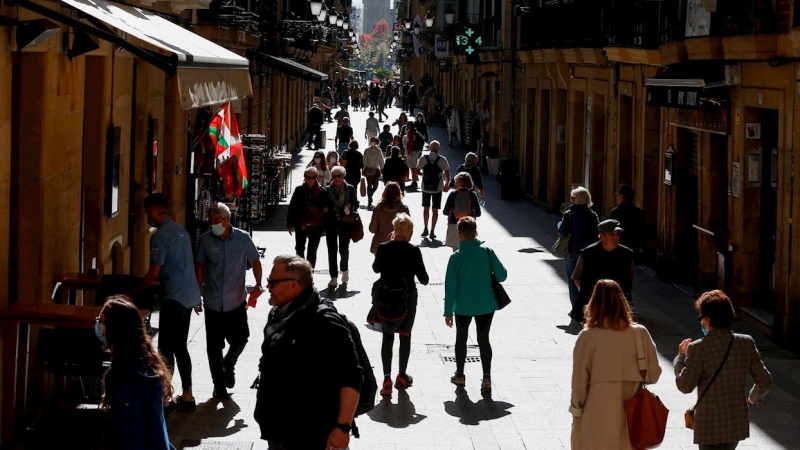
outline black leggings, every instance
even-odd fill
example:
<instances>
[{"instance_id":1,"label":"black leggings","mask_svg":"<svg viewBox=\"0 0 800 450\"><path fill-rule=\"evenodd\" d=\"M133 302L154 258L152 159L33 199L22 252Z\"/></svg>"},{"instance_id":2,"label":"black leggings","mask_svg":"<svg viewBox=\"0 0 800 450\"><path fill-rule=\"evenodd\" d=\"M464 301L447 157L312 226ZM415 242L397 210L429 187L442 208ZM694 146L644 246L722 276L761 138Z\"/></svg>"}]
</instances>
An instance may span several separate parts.
<instances>
[{"instance_id":1,"label":"black leggings","mask_svg":"<svg viewBox=\"0 0 800 450\"><path fill-rule=\"evenodd\" d=\"M192 363L187 344L190 326L192 308L185 307L177 301L172 299L165 299L160 306L158 347L170 371L174 373L176 364L180 374L183 390L192 389Z\"/></svg>"},{"instance_id":2,"label":"black leggings","mask_svg":"<svg viewBox=\"0 0 800 450\"><path fill-rule=\"evenodd\" d=\"M383 368L383 372L385 376L390 375L393 355L394 332L384 332L383 335L381 353ZM408 336L400 335L399 364L399 374L405 375L410 355L410 335Z\"/></svg>"},{"instance_id":3,"label":"black leggings","mask_svg":"<svg viewBox=\"0 0 800 450\"><path fill-rule=\"evenodd\" d=\"M473 317L475 318L477 333L477 337L484 376L490 375L491 371L492 348L489 339L489 334L494 314L493 312L488 314L473 316L468 316L455 314L456 336L455 352L457 368L457 373L463 374L467 351L468 330Z\"/></svg>"}]
</instances>

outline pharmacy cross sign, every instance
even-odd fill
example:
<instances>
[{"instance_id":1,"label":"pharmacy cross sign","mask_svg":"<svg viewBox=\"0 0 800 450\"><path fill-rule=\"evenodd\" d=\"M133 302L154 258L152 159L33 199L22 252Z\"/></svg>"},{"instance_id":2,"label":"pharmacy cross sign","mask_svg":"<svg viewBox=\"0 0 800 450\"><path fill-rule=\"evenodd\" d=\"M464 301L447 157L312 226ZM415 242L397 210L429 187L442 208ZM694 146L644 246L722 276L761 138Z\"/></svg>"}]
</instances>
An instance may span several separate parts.
<instances>
[{"instance_id":1,"label":"pharmacy cross sign","mask_svg":"<svg viewBox=\"0 0 800 450\"><path fill-rule=\"evenodd\" d=\"M465 47L464 52L471 55L476 51L478 47L482 46L483 42L481 35L473 38L477 33L471 28L467 28L464 32L464 34L456 36L456 45L460 47Z\"/></svg>"}]
</instances>

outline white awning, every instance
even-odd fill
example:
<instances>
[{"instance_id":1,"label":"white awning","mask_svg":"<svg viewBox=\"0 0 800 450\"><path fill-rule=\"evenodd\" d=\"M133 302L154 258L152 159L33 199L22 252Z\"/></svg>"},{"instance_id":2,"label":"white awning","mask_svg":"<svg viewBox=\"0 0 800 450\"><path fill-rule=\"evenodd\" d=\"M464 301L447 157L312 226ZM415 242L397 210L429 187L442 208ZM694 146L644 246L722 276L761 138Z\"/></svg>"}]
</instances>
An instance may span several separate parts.
<instances>
[{"instance_id":1,"label":"white awning","mask_svg":"<svg viewBox=\"0 0 800 450\"><path fill-rule=\"evenodd\" d=\"M122 31L164 51L171 53L176 60L175 71L178 79L182 108L187 109L217 104L252 96L252 87L249 72L250 64L247 59L167 20L152 12L131 6L100 0L62 0L62 2L91 16L118 30Z\"/></svg>"}]
</instances>

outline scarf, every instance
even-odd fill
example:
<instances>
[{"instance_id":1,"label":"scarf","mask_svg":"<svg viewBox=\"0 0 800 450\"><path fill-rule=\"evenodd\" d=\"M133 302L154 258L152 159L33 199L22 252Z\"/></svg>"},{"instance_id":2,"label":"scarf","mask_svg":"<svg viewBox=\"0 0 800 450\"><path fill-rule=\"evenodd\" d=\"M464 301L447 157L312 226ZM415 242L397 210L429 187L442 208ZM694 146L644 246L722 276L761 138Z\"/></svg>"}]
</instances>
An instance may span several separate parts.
<instances>
[{"instance_id":1,"label":"scarf","mask_svg":"<svg viewBox=\"0 0 800 450\"><path fill-rule=\"evenodd\" d=\"M348 185L345 183L342 184L342 192L338 194L332 182L330 188L328 189L329 197L333 205L333 211L336 216L340 217L344 207L349 201L349 192Z\"/></svg>"}]
</instances>

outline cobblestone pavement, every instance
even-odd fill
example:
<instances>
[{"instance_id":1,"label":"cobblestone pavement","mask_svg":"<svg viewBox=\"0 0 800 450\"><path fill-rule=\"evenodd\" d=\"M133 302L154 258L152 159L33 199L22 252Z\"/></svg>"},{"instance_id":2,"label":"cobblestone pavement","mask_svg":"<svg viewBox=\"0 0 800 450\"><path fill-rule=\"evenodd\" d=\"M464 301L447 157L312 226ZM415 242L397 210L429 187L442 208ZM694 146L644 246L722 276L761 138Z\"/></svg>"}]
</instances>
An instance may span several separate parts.
<instances>
[{"instance_id":1,"label":"cobblestone pavement","mask_svg":"<svg viewBox=\"0 0 800 450\"><path fill-rule=\"evenodd\" d=\"M486 175L487 204L478 223L479 236L495 249L510 272L504 284L514 302L495 316L491 336L494 352L492 401L479 396L480 363L466 364L467 389L458 391L448 381L456 366L452 361L455 330L445 326L443 318L443 282L450 249L420 238L422 227L421 193L411 191L405 199L416 222L414 243L422 246L425 263L431 278L429 286L421 286L409 370L416 383L406 392L395 392L391 401L379 401L373 411L357 420L363 437L351 440L351 449L479 450L546 449L568 448L571 422L569 406L572 351L578 328L569 326L567 289L564 279L563 262L552 257L547 250L555 240L557 218L526 202L500 200L499 184ZM251 339L237 366L237 383L231 401L214 401L206 356L203 316L193 316L189 343L194 365L194 390L199 406L194 413L175 412L168 422L171 440L179 447L192 448L199 439L254 444L253 449L266 449L253 416L255 393L249 387L255 376L268 309L266 293L258 307L248 311ZM639 269L635 286L637 316L650 330L658 346L664 373L653 389L671 411L663 449L693 449L691 431L683 428L683 411L692 405L696 395L680 394L674 386L671 362L683 337L698 337L700 331L690 298L673 287L656 280L647 270ZM780 349L763 337L737 324L736 330L754 335L776 385L763 403L751 410L751 438L741 443L740 449L800 448L800 433L796 416L800 408L800 362L796 356ZM335 290L322 289L322 295L335 299L339 310L361 325L370 306L370 288L376 277L371 269L370 232L363 241L351 246L351 283ZM275 254L294 252L294 240L285 229L286 205L281 206L274 217L253 233L258 245L266 248L265 278ZM463 161L464 149L448 147L445 128L430 126L430 135L444 143L442 152L454 169ZM380 382L380 334L364 328L361 334ZM320 246L316 285L325 288L328 281L325 240ZM305 149L296 155L294 185L302 179L300 172L314 152ZM367 112L350 112L357 136L362 138ZM333 149L334 124L326 124L328 150ZM443 239L447 223L443 219L435 230ZM362 208L363 223L368 223L371 213ZM388 109L392 123L400 110ZM470 344L475 344L473 328ZM176 389L181 387L176 373Z\"/></svg>"}]
</instances>

